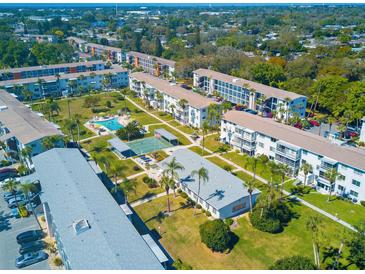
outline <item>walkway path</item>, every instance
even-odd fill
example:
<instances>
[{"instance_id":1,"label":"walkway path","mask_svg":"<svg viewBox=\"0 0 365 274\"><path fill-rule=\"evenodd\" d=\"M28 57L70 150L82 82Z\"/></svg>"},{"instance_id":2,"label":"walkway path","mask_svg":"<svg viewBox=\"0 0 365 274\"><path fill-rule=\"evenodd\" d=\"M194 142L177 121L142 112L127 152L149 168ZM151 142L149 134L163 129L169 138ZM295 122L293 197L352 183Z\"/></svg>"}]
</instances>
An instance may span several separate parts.
<instances>
[{"instance_id":1,"label":"walkway path","mask_svg":"<svg viewBox=\"0 0 365 274\"><path fill-rule=\"evenodd\" d=\"M136 207L145 203L149 202L153 200L161 197L166 196L166 192L162 192L162 193L152 195L146 198L143 198L135 201L131 203L130 204L131 207Z\"/></svg>"}]
</instances>

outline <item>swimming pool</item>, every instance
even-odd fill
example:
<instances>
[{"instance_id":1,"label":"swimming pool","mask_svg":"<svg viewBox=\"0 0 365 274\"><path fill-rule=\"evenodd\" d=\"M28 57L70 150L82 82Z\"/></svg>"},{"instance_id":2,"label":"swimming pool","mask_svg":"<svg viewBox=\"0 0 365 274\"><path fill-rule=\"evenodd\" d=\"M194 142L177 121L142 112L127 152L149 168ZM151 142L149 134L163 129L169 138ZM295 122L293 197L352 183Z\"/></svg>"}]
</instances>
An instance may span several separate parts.
<instances>
[{"instance_id":1,"label":"swimming pool","mask_svg":"<svg viewBox=\"0 0 365 274\"><path fill-rule=\"evenodd\" d=\"M115 131L120 129L123 128L123 124L122 126L118 121L118 118L116 117L111 119L102 121L96 121L92 122L92 123L101 125L107 128L107 129L111 131Z\"/></svg>"}]
</instances>

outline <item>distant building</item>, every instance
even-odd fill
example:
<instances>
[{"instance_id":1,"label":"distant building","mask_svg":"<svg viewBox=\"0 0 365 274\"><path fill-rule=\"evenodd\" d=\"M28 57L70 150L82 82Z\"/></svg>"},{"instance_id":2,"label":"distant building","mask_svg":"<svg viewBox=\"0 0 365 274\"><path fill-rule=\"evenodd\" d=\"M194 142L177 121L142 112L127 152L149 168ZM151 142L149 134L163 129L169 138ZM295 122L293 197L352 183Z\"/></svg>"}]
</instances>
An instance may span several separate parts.
<instances>
[{"instance_id":1,"label":"distant building","mask_svg":"<svg viewBox=\"0 0 365 274\"><path fill-rule=\"evenodd\" d=\"M37 155L46 150L42 143L44 138L52 136L59 136L63 135L61 131L57 129L55 125L41 117L19 101L12 95L3 90L0 90L0 141L4 143L5 147L4 150L9 161L19 160L19 152L26 147L30 147L32 149L31 156ZM63 146L62 141L58 145Z\"/></svg>"},{"instance_id":2,"label":"distant building","mask_svg":"<svg viewBox=\"0 0 365 274\"><path fill-rule=\"evenodd\" d=\"M365 117L363 117L361 121L362 125L361 123L360 140L361 141L365 143Z\"/></svg>"},{"instance_id":3,"label":"distant building","mask_svg":"<svg viewBox=\"0 0 365 274\"><path fill-rule=\"evenodd\" d=\"M223 117L221 125L221 141L228 144L241 151L250 155L266 155L270 159L280 163L286 164L290 169L293 176L299 175L298 177L303 183L315 185L318 191L328 193L331 187L333 192L341 196L346 196L350 198L355 202L365 200L365 151L361 149L346 147L335 144L328 140L322 137L290 126L275 122L271 119L267 119L241 111L229 111ZM336 169L340 175L336 179L335 183L332 187L325 174L327 170L332 168ZM300 168L304 162L311 165L313 170L307 177L307 182L305 182L304 175Z\"/></svg>"},{"instance_id":4,"label":"distant building","mask_svg":"<svg viewBox=\"0 0 365 274\"><path fill-rule=\"evenodd\" d=\"M57 43L58 41L57 37L54 35L48 35L30 34L24 34L20 36L19 39L24 42L29 42L46 43Z\"/></svg>"},{"instance_id":5,"label":"distant building","mask_svg":"<svg viewBox=\"0 0 365 274\"><path fill-rule=\"evenodd\" d=\"M58 97L67 95L84 93L93 90L100 90L103 88L118 88L127 87L129 79L127 70L120 67L113 67L109 69L82 72L65 74L61 74L57 76L49 76L23 79L0 81L0 87L11 93L16 94L19 98L24 99L24 91L28 91L31 93L34 100L52 97ZM105 85L103 80L109 77L109 84Z\"/></svg>"},{"instance_id":6,"label":"distant building","mask_svg":"<svg viewBox=\"0 0 365 274\"><path fill-rule=\"evenodd\" d=\"M159 108L165 112L173 114L176 120L182 123L193 127L200 128L208 116L208 109L209 105L218 103L215 101L190 90L185 89L179 86L175 83L170 83L169 81L161 79L144 72L136 72L130 74L130 89L136 92L138 96L146 101L154 108ZM181 99L186 101L185 107L180 105Z\"/></svg>"},{"instance_id":7,"label":"distant building","mask_svg":"<svg viewBox=\"0 0 365 274\"><path fill-rule=\"evenodd\" d=\"M176 62L171 60L166 59L150 55L133 51L131 51L126 53L126 62L138 68L138 67L142 68L145 72L147 72L156 76L166 75L172 78L175 71Z\"/></svg>"},{"instance_id":8,"label":"distant building","mask_svg":"<svg viewBox=\"0 0 365 274\"><path fill-rule=\"evenodd\" d=\"M176 185L183 191L194 201L198 200L198 204L200 204L204 210L209 211L214 218L224 219L239 215L246 212L250 209L249 193L242 180L195 153L187 149L180 149L175 151L167 158L158 164L160 168L161 172L173 158L185 168L177 171L179 178ZM192 171L199 169L203 167L207 169L209 178L207 182L201 182L200 189L200 193L198 198L198 180L196 176L194 177L191 176ZM260 192L256 188L253 192L253 206Z\"/></svg>"},{"instance_id":9,"label":"distant building","mask_svg":"<svg viewBox=\"0 0 365 274\"><path fill-rule=\"evenodd\" d=\"M81 270L164 270L161 262L168 260L148 234L140 235L122 209L113 198L88 161L82 155L78 149L71 149L63 148L50 150L33 158L36 174L42 188L41 200L43 205L48 234L56 240L58 250L66 269Z\"/></svg>"},{"instance_id":10,"label":"distant building","mask_svg":"<svg viewBox=\"0 0 365 274\"><path fill-rule=\"evenodd\" d=\"M269 114L276 110L278 118L286 118L287 115L291 116L295 114L302 118L305 117L307 99L305 96L291 92L265 85L255 82L206 69L198 69L193 72L193 83L194 87L201 89L209 94L216 92L225 99L235 104L243 104L249 109L261 111L264 113Z\"/></svg>"}]
</instances>

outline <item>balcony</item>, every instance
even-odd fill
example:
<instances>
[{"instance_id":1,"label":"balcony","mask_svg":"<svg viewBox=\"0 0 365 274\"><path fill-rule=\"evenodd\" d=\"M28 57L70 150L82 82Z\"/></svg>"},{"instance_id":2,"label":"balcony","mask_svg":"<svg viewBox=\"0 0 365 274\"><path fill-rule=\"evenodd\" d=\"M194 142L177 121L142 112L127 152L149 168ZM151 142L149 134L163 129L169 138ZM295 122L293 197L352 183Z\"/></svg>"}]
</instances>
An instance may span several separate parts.
<instances>
[{"instance_id":1,"label":"balcony","mask_svg":"<svg viewBox=\"0 0 365 274\"><path fill-rule=\"evenodd\" d=\"M295 152L291 150L280 147L277 147L276 149L276 153L286 158L288 158L292 160L298 160L300 155L301 154L297 151Z\"/></svg>"}]
</instances>

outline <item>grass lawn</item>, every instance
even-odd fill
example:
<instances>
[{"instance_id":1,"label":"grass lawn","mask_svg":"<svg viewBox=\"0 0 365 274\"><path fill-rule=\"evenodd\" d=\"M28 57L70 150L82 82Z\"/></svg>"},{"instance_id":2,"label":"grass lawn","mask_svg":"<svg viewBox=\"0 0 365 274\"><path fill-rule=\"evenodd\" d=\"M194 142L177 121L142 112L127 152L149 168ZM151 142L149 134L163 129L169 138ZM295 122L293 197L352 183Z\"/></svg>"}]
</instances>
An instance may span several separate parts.
<instances>
[{"instance_id":1,"label":"grass lawn","mask_svg":"<svg viewBox=\"0 0 365 274\"><path fill-rule=\"evenodd\" d=\"M161 150L159 151L158 151L151 153L151 154L155 160L157 160L159 162L163 160L169 156L165 151Z\"/></svg>"},{"instance_id":2,"label":"grass lawn","mask_svg":"<svg viewBox=\"0 0 365 274\"><path fill-rule=\"evenodd\" d=\"M172 121L168 121L168 124L172 125L174 127L178 127L183 125L178 122L179 121L174 120L170 120Z\"/></svg>"},{"instance_id":3,"label":"grass lawn","mask_svg":"<svg viewBox=\"0 0 365 274\"><path fill-rule=\"evenodd\" d=\"M184 125L181 125L177 127L177 128L185 133L189 134L193 134L195 132L199 133L199 130L198 129L194 129L188 126Z\"/></svg>"},{"instance_id":4,"label":"grass lawn","mask_svg":"<svg viewBox=\"0 0 365 274\"><path fill-rule=\"evenodd\" d=\"M218 148L223 145L219 140L219 134L217 133L218 134L213 134L206 137L205 138L205 147L213 152L219 151L218 150Z\"/></svg>"},{"instance_id":5,"label":"grass lawn","mask_svg":"<svg viewBox=\"0 0 365 274\"><path fill-rule=\"evenodd\" d=\"M132 202L142 198L146 198L154 194L156 194L160 193L164 191L161 187L154 188L150 188L142 181L143 177L148 176L145 174L142 175L137 177L132 180L135 182L136 188L136 192L130 192L128 195L128 202Z\"/></svg>"},{"instance_id":6,"label":"grass lawn","mask_svg":"<svg viewBox=\"0 0 365 274\"><path fill-rule=\"evenodd\" d=\"M158 128L163 128L177 137L179 141L182 145L188 145L192 143L184 136L180 133L176 131L167 125L163 124L161 125L155 125L149 126L149 133L145 135L145 137L149 137L154 135L154 130Z\"/></svg>"},{"instance_id":7,"label":"grass lawn","mask_svg":"<svg viewBox=\"0 0 365 274\"><path fill-rule=\"evenodd\" d=\"M357 204L354 204L348 201L338 199L337 197L332 196L331 201L327 202L329 195L322 194L316 191L312 191L311 193L298 196L304 200L324 210L329 213L330 213L347 222L353 225L359 225L360 223L365 221L365 207ZM290 192L290 183L286 185L286 189Z\"/></svg>"},{"instance_id":8,"label":"grass lawn","mask_svg":"<svg viewBox=\"0 0 365 274\"><path fill-rule=\"evenodd\" d=\"M140 123L138 124L144 125L160 123L161 122L147 113L143 111L139 111L138 113L135 112L131 114L131 118L138 121Z\"/></svg>"},{"instance_id":9,"label":"grass lawn","mask_svg":"<svg viewBox=\"0 0 365 274\"><path fill-rule=\"evenodd\" d=\"M103 171L112 179L114 179L111 170L114 168L119 168L123 170L123 175L126 177L137 173L142 172L142 168L135 163L135 162L130 159L122 160L117 157L113 152L108 149L108 145L107 140L113 137L111 136L103 136L89 140L82 143L82 147L86 149L99 164ZM106 158L109 164L110 168L106 168L104 164L99 163L102 157ZM139 170L134 170L135 165L139 167ZM121 176L117 178L121 180Z\"/></svg>"},{"instance_id":10,"label":"grass lawn","mask_svg":"<svg viewBox=\"0 0 365 274\"><path fill-rule=\"evenodd\" d=\"M197 146L191 146L193 147L189 147L188 149L202 156L206 156L212 154L207 151L205 149L204 152L203 152L201 147Z\"/></svg>"},{"instance_id":11,"label":"grass lawn","mask_svg":"<svg viewBox=\"0 0 365 274\"><path fill-rule=\"evenodd\" d=\"M250 157L248 155L236 152L230 152L228 153L222 155L222 156L227 159L240 166L252 172L252 168L251 167L247 165L248 160ZM270 174L267 167L261 162L259 161L257 164L257 175L267 180L270 180ZM279 182L281 182L281 177L279 176L274 176L274 181Z\"/></svg>"},{"instance_id":12,"label":"grass lawn","mask_svg":"<svg viewBox=\"0 0 365 274\"><path fill-rule=\"evenodd\" d=\"M190 265L195 269L267 269L272 265L275 260L288 256L301 255L313 258L311 233L305 229L308 217L316 214L313 210L298 204L293 204L292 208L297 214L297 218L292 220L282 233L276 234L271 234L260 231L252 227L246 215L238 219L238 226L232 230L237 235L239 239L231 252L227 254L213 253L200 241L199 230L199 225L207 221L207 216L200 214L193 216L193 208L181 208L179 203L184 200L179 196L175 199L170 195L173 213L170 217L162 217L159 213L166 210L166 196L159 198L135 208L138 214L146 224L150 230L160 231L161 237L160 242L175 259L180 259L184 262ZM339 247L339 239L335 236L342 231L343 227L327 218L323 220L323 231L328 241L336 247ZM321 232L320 237L324 237Z\"/></svg>"},{"instance_id":13,"label":"grass lawn","mask_svg":"<svg viewBox=\"0 0 365 274\"><path fill-rule=\"evenodd\" d=\"M205 158L208 160L219 166L224 169L226 169L228 167L232 170L233 170L236 168L233 166L221 159L216 156L214 156L212 157Z\"/></svg>"},{"instance_id":14,"label":"grass lawn","mask_svg":"<svg viewBox=\"0 0 365 274\"><path fill-rule=\"evenodd\" d=\"M157 111L159 112L153 114L157 115L161 120L167 121L174 120L174 118L169 114L162 111Z\"/></svg>"},{"instance_id":15,"label":"grass lawn","mask_svg":"<svg viewBox=\"0 0 365 274\"><path fill-rule=\"evenodd\" d=\"M245 182L254 180L252 179L254 178L250 175L242 171L237 171L239 172L234 172L233 174ZM262 190L267 186L265 184L261 182L256 179L255 182L256 188Z\"/></svg>"}]
</instances>

